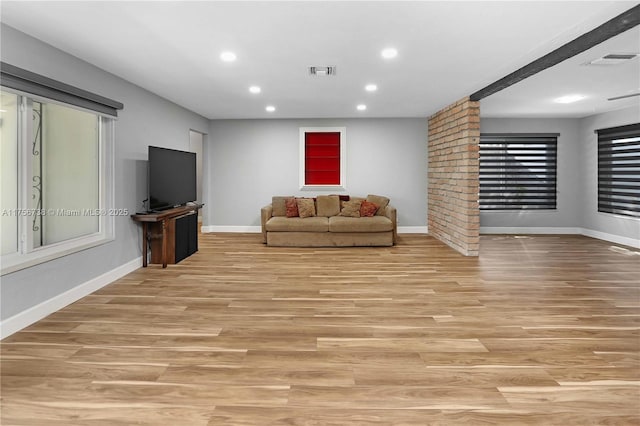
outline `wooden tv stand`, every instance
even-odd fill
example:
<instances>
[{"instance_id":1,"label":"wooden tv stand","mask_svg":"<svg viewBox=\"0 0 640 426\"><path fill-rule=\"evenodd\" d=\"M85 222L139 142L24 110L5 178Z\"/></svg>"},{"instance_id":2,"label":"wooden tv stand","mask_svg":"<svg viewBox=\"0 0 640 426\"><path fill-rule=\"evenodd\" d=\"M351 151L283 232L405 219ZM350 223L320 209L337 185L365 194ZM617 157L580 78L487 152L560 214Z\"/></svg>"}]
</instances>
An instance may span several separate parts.
<instances>
[{"instance_id":1,"label":"wooden tv stand","mask_svg":"<svg viewBox=\"0 0 640 426\"><path fill-rule=\"evenodd\" d=\"M197 211L204 205L193 205L174 208L155 213L136 214L131 216L132 220L142 224L143 230L142 247L143 267L147 267L147 251L148 243L151 247L151 264L162 264L163 269L169 264L174 264L197 251Z\"/></svg>"}]
</instances>

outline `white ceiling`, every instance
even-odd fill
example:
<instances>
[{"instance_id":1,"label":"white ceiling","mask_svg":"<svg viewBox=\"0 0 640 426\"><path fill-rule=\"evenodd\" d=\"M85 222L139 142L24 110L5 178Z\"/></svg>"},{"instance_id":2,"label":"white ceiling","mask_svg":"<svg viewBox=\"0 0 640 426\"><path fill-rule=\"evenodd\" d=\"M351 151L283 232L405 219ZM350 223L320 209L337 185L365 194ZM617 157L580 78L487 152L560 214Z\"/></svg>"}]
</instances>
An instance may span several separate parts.
<instances>
[{"instance_id":1,"label":"white ceiling","mask_svg":"<svg viewBox=\"0 0 640 426\"><path fill-rule=\"evenodd\" d=\"M208 118L399 117L427 117L447 105L478 90L638 4L627 1L436 2L432 1L269 2L222 1L64 2L24 2L2 1L1 21ZM579 64L592 59L593 53L585 53L482 101L482 116L581 116L621 107L640 98L611 103L603 99L639 89L638 58L618 69L583 67ZM637 29L608 42L603 53L639 52L640 40ZM309 77L307 66L337 65L336 77ZM586 93L589 98L575 104L555 105L548 100L570 93ZM394 60L383 60L379 52L390 45L400 52ZM235 63L223 63L218 56L226 49L238 54ZM378 84L378 91L370 94L363 89L368 82ZM252 95L247 87L260 85L263 93ZM276 105L276 113L266 113L266 104ZM367 104L367 111L356 111L356 104Z\"/></svg>"},{"instance_id":2,"label":"white ceiling","mask_svg":"<svg viewBox=\"0 0 640 426\"><path fill-rule=\"evenodd\" d=\"M640 104L640 97L632 97L608 101L607 99L640 92L640 57L613 65L585 65L608 54L621 53L640 53L640 27L635 27L555 66L532 76L525 80L492 95L481 101L481 111L483 117L582 117ZM580 94L584 99L569 105L553 102L557 97Z\"/></svg>"}]
</instances>

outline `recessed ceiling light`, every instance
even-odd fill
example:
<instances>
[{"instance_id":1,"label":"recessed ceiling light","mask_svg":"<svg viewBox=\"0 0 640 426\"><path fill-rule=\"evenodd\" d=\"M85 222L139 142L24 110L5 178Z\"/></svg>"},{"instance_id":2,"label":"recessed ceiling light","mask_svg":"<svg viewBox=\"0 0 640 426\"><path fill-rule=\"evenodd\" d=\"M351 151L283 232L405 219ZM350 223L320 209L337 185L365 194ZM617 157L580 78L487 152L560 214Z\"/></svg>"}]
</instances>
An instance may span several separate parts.
<instances>
[{"instance_id":1,"label":"recessed ceiling light","mask_svg":"<svg viewBox=\"0 0 640 426\"><path fill-rule=\"evenodd\" d=\"M369 92L373 92L377 90L377 85L375 84L368 84L365 86L365 90Z\"/></svg>"},{"instance_id":2,"label":"recessed ceiling light","mask_svg":"<svg viewBox=\"0 0 640 426\"><path fill-rule=\"evenodd\" d=\"M564 96L554 99L554 102L559 103L565 104L572 103L582 100L586 98L586 96L582 95L575 94L571 95L568 95Z\"/></svg>"},{"instance_id":3,"label":"recessed ceiling light","mask_svg":"<svg viewBox=\"0 0 640 426\"><path fill-rule=\"evenodd\" d=\"M271 105L267 105L269 106L266 106L265 110L268 112L274 112L276 110L275 106Z\"/></svg>"},{"instance_id":4,"label":"recessed ceiling light","mask_svg":"<svg viewBox=\"0 0 640 426\"><path fill-rule=\"evenodd\" d=\"M389 59L394 58L397 56L398 52L395 48L386 48L381 51L381 56L386 59Z\"/></svg>"},{"instance_id":5,"label":"recessed ceiling light","mask_svg":"<svg viewBox=\"0 0 640 426\"><path fill-rule=\"evenodd\" d=\"M225 51L220 54L220 59L225 62L232 62L236 60L236 54L230 51Z\"/></svg>"},{"instance_id":6,"label":"recessed ceiling light","mask_svg":"<svg viewBox=\"0 0 640 426\"><path fill-rule=\"evenodd\" d=\"M358 109L356 110L363 111L367 109L367 106L363 104L358 104L356 108Z\"/></svg>"},{"instance_id":7,"label":"recessed ceiling light","mask_svg":"<svg viewBox=\"0 0 640 426\"><path fill-rule=\"evenodd\" d=\"M261 88L258 86L250 86L249 89L250 92L254 94L262 93L261 92Z\"/></svg>"}]
</instances>

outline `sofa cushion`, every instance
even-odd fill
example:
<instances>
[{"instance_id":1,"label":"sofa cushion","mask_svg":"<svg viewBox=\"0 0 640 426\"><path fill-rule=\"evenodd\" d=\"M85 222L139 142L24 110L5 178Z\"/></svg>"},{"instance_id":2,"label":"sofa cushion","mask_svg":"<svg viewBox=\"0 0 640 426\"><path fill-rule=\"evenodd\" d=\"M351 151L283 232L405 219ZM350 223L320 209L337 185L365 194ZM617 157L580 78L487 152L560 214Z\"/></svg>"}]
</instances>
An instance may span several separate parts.
<instances>
[{"instance_id":1,"label":"sofa cushion","mask_svg":"<svg viewBox=\"0 0 640 426\"><path fill-rule=\"evenodd\" d=\"M347 217L360 218L360 209L362 200L353 200L345 202L344 201L342 209L339 214L339 216L343 217Z\"/></svg>"},{"instance_id":2,"label":"sofa cushion","mask_svg":"<svg viewBox=\"0 0 640 426\"><path fill-rule=\"evenodd\" d=\"M391 220L388 218L383 216L363 217L359 218L338 216L329 217L329 231L332 232L381 232L392 231L393 227Z\"/></svg>"},{"instance_id":3,"label":"sofa cushion","mask_svg":"<svg viewBox=\"0 0 640 426\"><path fill-rule=\"evenodd\" d=\"M387 197L369 194L366 199L367 201L372 202L378 206L378 209L376 213L377 216L384 216L386 211L386 207L389 203L390 199Z\"/></svg>"},{"instance_id":4,"label":"sofa cushion","mask_svg":"<svg viewBox=\"0 0 640 426\"><path fill-rule=\"evenodd\" d=\"M375 203L364 200L361 205L360 210L360 216L363 217L373 217L378 209L378 207Z\"/></svg>"},{"instance_id":5,"label":"sofa cushion","mask_svg":"<svg viewBox=\"0 0 640 426\"><path fill-rule=\"evenodd\" d=\"M268 232L288 231L307 232L328 232L329 227L328 222L328 218L324 217L310 217L306 218L296 217L289 218L283 217L271 217L266 223L265 227Z\"/></svg>"},{"instance_id":6,"label":"sofa cushion","mask_svg":"<svg viewBox=\"0 0 640 426\"><path fill-rule=\"evenodd\" d=\"M328 217L338 215L340 212L340 198L336 195L319 195L316 200L317 216L323 216Z\"/></svg>"},{"instance_id":7,"label":"sofa cushion","mask_svg":"<svg viewBox=\"0 0 640 426\"><path fill-rule=\"evenodd\" d=\"M272 206L273 210L272 215L275 216L286 216L286 199L291 198L291 196L273 196L272 199Z\"/></svg>"},{"instance_id":8,"label":"sofa cushion","mask_svg":"<svg viewBox=\"0 0 640 426\"><path fill-rule=\"evenodd\" d=\"M300 218L305 218L312 217L316 216L315 203L312 198L296 198L298 209L298 211Z\"/></svg>"},{"instance_id":9,"label":"sofa cushion","mask_svg":"<svg viewBox=\"0 0 640 426\"><path fill-rule=\"evenodd\" d=\"M299 217L298 207L297 206L297 202L295 198L289 198L285 200L286 212L286 217Z\"/></svg>"},{"instance_id":10,"label":"sofa cushion","mask_svg":"<svg viewBox=\"0 0 640 426\"><path fill-rule=\"evenodd\" d=\"M341 210L344 208L344 204L347 202L352 201L361 201L365 199L361 197L353 197L347 196L350 198L346 199L343 197L340 198L340 208Z\"/></svg>"}]
</instances>

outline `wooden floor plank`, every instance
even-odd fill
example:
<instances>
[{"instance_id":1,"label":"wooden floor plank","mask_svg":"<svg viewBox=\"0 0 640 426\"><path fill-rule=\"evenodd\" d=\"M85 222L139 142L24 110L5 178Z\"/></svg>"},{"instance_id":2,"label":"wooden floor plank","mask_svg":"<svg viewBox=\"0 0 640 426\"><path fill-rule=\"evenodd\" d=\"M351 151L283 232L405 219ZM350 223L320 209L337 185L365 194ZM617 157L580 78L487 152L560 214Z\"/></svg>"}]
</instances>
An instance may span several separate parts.
<instances>
[{"instance_id":1,"label":"wooden floor plank","mask_svg":"<svg viewBox=\"0 0 640 426\"><path fill-rule=\"evenodd\" d=\"M203 234L199 242L199 252L175 266L141 268L0 342L0 424L5 425L310 425L354 425L397 426L477 424L494 425L640 425L640 256L636 250L581 236L482 236L480 257L464 257L434 239L423 235L400 235L398 246L382 248L265 248L257 234Z\"/></svg>"}]
</instances>

